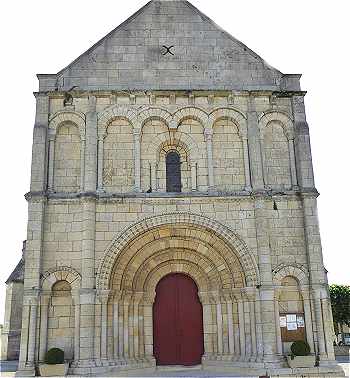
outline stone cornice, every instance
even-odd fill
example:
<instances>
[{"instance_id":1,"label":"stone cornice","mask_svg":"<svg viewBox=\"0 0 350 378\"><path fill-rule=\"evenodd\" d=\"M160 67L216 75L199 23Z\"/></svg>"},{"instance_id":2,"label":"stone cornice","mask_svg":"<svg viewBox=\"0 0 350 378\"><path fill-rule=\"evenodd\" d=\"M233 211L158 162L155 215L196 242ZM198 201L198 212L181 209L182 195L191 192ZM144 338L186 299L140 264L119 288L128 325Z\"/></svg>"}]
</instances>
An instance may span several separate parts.
<instances>
[{"instance_id":1,"label":"stone cornice","mask_svg":"<svg viewBox=\"0 0 350 378\"><path fill-rule=\"evenodd\" d=\"M277 190L242 191L226 193L220 192L198 192L168 193L141 193L137 192L121 193L89 192L71 193L54 193L45 191L35 192L29 192L25 194L25 199L29 202L40 202L48 200L81 200L118 201L129 199L179 201L189 199L214 199L217 201L239 201L253 199L274 199L280 201L284 199L299 198L317 198L319 195L318 191L314 188L302 188L298 190L277 191Z\"/></svg>"},{"instance_id":2,"label":"stone cornice","mask_svg":"<svg viewBox=\"0 0 350 378\"><path fill-rule=\"evenodd\" d=\"M207 96L211 95L224 96L241 96L245 97L252 96L258 97L263 96L289 97L298 96L305 96L307 92L305 91L291 91L259 90L254 90L250 91L244 90L226 90L222 89L206 90L193 90L191 91L178 89L160 90L145 89L143 90L122 90L118 91L114 90L96 90L92 91L75 89L68 92L74 97L87 97L91 96L104 97L108 97L112 95L127 96L148 96L153 94L160 96L170 96L171 94L175 94L185 96ZM47 95L52 98L63 98L67 92L66 90L62 91L41 91L33 93L35 97Z\"/></svg>"}]
</instances>

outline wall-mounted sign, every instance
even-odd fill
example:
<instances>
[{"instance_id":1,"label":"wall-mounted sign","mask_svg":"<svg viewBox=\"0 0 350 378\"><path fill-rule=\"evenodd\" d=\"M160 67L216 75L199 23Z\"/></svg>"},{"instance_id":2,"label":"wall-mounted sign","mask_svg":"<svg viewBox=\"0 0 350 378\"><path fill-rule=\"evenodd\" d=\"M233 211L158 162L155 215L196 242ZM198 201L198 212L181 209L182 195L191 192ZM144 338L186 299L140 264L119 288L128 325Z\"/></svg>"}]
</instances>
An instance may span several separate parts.
<instances>
[{"instance_id":1,"label":"wall-mounted sign","mask_svg":"<svg viewBox=\"0 0 350 378\"><path fill-rule=\"evenodd\" d=\"M286 327L287 325L286 316L280 316L280 327Z\"/></svg>"},{"instance_id":2,"label":"wall-mounted sign","mask_svg":"<svg viewBox=\"0 0 350 378\"><path fill-rule=\"evenodd\" d=\"M297 324L298 328L303 328L305 326L304 323L304 318L301 316L297 316Z\"/></svg>"},{"instance_id":3,"label":"wall-mounted sign","mask_svg":"<svg viewBox=\"0 0 350 378\"><path fill-rule=\"evenodd\" d=\"M287 322L287 330L289 331L293 331L297 330L298 326L297 328L297 323L295 322Z\"/></svg>"}]
</instances>

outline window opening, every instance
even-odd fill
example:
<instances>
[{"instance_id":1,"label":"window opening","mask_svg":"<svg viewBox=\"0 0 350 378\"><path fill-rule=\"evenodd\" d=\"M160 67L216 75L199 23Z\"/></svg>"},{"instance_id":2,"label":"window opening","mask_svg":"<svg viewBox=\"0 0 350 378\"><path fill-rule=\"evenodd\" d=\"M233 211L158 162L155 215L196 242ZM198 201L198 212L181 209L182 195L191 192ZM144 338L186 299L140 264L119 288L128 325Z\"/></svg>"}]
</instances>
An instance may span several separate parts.
<instances>
[{"instance_id":1,"label":"window opening","mask_svg":"<svg viewBox=\"0 0 350 378\"><path fill-rule=\"evenodd\" d=\"M180 155L175 151L170 151L166 156L166 191L169 192L181 192L181 166Z\"/></svg>"}]
</instances>

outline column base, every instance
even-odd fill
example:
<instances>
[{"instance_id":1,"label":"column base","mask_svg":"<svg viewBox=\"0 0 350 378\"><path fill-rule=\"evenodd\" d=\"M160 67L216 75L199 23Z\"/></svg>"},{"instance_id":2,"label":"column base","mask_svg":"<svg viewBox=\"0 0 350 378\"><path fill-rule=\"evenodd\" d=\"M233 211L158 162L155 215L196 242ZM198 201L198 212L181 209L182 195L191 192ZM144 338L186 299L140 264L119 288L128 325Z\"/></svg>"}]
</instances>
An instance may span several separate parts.
<instances>
[{"instance_id":1,"label":"column base","mask_svg":"<svg viewBox=\"0 0 350 378\"><path fill-rule=\"evenodd\" d=\"M24 363L19 363L19 365L18 369L15 374L16 377L32 377L36 376L36 369L34 365L32 364L28 365Z\"/></svg>"}]
</instances>

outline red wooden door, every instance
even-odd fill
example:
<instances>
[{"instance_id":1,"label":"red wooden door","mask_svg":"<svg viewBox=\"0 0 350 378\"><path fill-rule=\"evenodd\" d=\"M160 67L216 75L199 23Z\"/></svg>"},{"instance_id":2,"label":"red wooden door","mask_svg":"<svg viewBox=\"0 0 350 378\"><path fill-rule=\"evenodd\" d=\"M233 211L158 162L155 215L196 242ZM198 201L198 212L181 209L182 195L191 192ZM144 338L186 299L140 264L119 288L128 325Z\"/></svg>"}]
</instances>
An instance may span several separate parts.
<instances>
[{"instance_id":1,"label":"red wooden door","mask_svg":"<svg viewBox=\"0 0 350 378\"><path fill-rule=\"evenodd\" d=\"M164 277L158 284L156 290L156 297L153 310L154 355L158 365L182 365L189 366L196 365L201 363L201 358L204 352L203 333L202 307L198 297L198 288L191 278L183 274L176 273Z\"/></svg>"}]
</instances>

